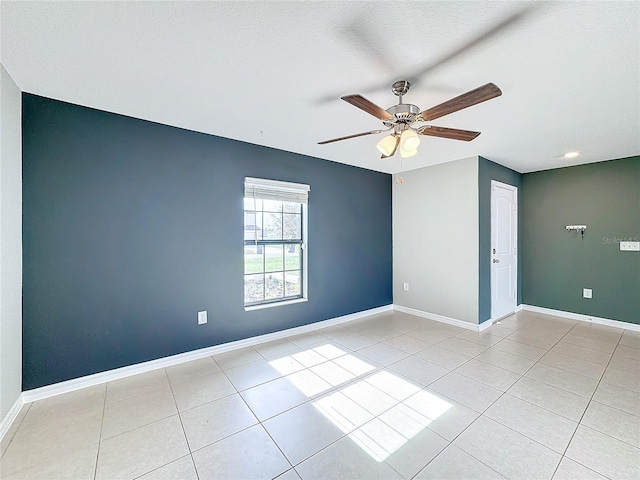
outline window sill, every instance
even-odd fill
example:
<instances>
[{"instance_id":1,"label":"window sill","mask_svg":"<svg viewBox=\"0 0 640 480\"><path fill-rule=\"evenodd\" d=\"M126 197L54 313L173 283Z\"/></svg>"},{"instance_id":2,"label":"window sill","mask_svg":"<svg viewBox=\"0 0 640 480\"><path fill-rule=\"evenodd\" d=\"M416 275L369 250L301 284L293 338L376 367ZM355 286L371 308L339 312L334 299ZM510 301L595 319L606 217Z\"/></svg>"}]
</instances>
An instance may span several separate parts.
<instances>
[{"instance_id":1,"label":"window sill","mask_svg":"<svg viewBox=\"0 0 640 480\"><path fill-rule=\"evenodd\" d=\"M282 306L306 302L309 300L306 298L299 298L297 299L279 302L270 303L245 307L244 308L245 311L251 311Z\"/></svg>"}]
</instances>

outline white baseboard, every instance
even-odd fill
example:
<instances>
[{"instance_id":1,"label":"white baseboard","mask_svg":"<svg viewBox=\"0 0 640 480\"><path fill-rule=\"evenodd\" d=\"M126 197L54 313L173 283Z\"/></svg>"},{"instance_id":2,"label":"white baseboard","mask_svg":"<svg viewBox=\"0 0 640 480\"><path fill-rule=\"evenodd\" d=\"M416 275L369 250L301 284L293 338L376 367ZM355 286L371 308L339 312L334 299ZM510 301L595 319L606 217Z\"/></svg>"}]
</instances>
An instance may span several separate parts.
<instances>
[{"instance_id":1,"label":"white baseboard","mask_svg":"<svg viewBox=\"0 0 640 480\"><path fill-rule=\"evenodd\" d=\"M0 441L2 440L19 414L21 409L25 403L21 394L16 400L9 411L5 416L0 422Z\"/></svg>"},{"instance_id":2,"label":"white baseboard","mask_svg":"<svg viewBox=\"0 0 640 480\"><path fill-rule=\"evenodd\" d=\"M179 364L193 360L271 341L309 332L392 310L392 305L385 306L359 312L289 329L240 340L170 356L129 366L119 368L25 391L22 394L22 401L26 403L46 398L142 373Z\"/></svg>"},{"instance_id":3,"label":"white baseboard","mask_svg":"<svg viewBox=\"0 0 640 480\"><path fill-rule=\"evenodd\" d=\"M436 314L394 304L392 309L405 313L425 318L447 324L456 326L475 331L482 331L490 327L492 323L491 321L486 321L481 324L474 324L461 320Z\"/></svg>"},{"instance_id":4,"label":"white baseboard","mask_svg":"<svg viewBox=\"0 0 640 480\"><path fill-rule=\"evenodd\" d=\"M483 331L489 328L493 325L493 322L491 320L487 320L476 326L478 327L477 331Z\"/></svg>"},{"instance_id":5,"label":"white baseboard","mask_svg":"<svg viewBox=\"0 0 640 480\"><path fill-rule=\"evenodd\" d=\"M640 331L640 324L636 324L604 318L570 312L523 304L521 306L523 310L547 315L558 316L575 320L588 322L608 326L635 331Z\"/></svg>"}]
</instances>

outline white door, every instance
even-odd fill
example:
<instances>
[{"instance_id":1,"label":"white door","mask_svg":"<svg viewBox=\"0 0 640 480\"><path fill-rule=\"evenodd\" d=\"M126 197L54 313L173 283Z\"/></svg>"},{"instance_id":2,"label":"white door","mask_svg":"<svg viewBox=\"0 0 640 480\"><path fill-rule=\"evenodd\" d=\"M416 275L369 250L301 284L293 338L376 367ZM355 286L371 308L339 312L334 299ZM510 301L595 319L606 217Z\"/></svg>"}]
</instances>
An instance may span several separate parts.
<instances>
[{"instance_id":1,"label":"white door","mask_svg":"<svg viewBox=\"0 0 640 480\"><path fill-rule=\"evenodd\" d=\"M517 187L492 180L491 203L491 315L491 320L495 321L505 316L515 312L517 301Z\"/></svg>"}]
</instances>

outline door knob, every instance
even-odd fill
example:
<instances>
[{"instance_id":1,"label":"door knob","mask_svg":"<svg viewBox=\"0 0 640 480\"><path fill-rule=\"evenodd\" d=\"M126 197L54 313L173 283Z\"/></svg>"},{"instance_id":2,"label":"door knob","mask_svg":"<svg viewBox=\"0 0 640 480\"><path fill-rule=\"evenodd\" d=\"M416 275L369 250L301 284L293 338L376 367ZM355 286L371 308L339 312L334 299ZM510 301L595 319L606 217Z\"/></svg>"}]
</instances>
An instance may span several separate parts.
<instances>
[{"instance_id":1,"label":"door knob","mask_svg":"<svg viewBox=\"0 0 640 480\"><path fill-rule=\"evenodd\" d=\"M499 259L493 259L493 261L492 259L493 263L499 263Z\"/></svg>"}]
</instances>

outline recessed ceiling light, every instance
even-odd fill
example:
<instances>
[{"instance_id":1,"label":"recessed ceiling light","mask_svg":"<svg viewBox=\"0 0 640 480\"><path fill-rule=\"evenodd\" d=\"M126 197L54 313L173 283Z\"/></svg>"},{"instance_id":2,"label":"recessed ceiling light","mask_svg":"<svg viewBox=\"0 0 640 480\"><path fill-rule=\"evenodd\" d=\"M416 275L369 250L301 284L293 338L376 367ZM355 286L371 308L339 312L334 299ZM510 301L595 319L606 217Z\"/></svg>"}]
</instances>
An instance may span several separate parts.
<instances>
[{"instance_id":1,"label":"recessed ceiling light","mask_svg":"<svg viewBox=\"0 0 640 480\"><path fill-rule=\"evenodd\" d=\"M565 158L573 158L577 157L580 153L581 152L576 151L572 151L565 154L564 155Z\"/></svg>"}]
</instances>

